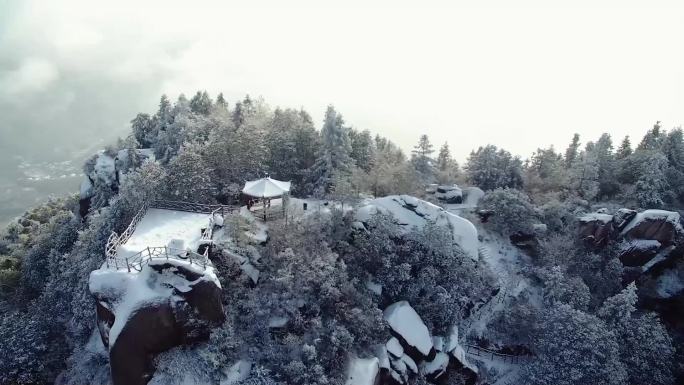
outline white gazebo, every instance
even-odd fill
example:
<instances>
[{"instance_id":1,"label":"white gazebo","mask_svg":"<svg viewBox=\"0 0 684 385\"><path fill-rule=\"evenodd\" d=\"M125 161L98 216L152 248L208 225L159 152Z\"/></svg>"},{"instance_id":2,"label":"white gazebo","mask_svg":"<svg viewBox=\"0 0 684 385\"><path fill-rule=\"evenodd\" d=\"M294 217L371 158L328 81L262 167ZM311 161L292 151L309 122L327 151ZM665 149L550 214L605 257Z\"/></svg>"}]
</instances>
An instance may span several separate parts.
<instances>
[{"instance_id":1,"label":"white gazebo","mask_svg":"<svg viewBox=\"0 0 684 385\"><path fill-rule=\"evenodd\" d=\"M267 212L267 204L270 209L270 200L274 198L281 198L289 194L291 186L291 182L280 181L267 177L256 180L245 182L245 185L242 191L243 194L247 196L259 199L263 205L263 213L259 213L257 216L261 217L262 215L265 221L269 216ZM285 202L282 202L283 210L285 207Z\"/></svg>"}]
</instances>

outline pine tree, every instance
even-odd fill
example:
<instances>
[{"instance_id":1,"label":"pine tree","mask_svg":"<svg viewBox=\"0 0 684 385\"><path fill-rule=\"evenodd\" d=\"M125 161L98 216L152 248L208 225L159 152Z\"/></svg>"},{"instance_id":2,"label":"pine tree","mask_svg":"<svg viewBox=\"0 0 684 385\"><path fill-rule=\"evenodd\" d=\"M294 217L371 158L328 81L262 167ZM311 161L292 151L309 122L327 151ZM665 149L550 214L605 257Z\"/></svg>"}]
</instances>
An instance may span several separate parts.
<instances>
[{"instance_id":1,"label":"pine tree","mask_svg":"<svg viewBox=\"0 0 684 385\"><path fill-rule=\"evenodd\" d=\"M352 149L350 155L355 161L356 166L367 172L370 170L373 164L375 155L375 149L372 137L368 129L360 132L352 129L349 132Z\"/></svg>"},{"instance_id":2,"label":"pine tree","mask_svg":"<svg viewBox=\"0 0 684 385\"><path fill-rule=\"evenodd\" d=\"M235 106L233 110L231 120L232 118L233 125L237 128L241 127L244 122L245 118L245 114L243 110L242 102L238 101Z\"/></svg>"},{"instance_id":3,"label":"pine tree","mask_svg":"<svg viewBox=\"0 0 684 385\"><path fill-rule=\"evenodd\" d=\"M310 189L318 196L322 196L330 192L333 185L333 179L336 174L349 175L352 169L354 161L350 156L351 150L351 144L349 136L349 129L344 125L344 121L341 115L337 113L333 106L328 106L325 116L324 123L321 132L321 146L318 153L316 162L313 167L310 177Z\"/></svg>"},{"instance_id":4,"label":"pine tree","mask_svg":"<svg viewBox=\"0 0 684 385\"><path fill-rule=\"evenodd\" d=\"M449 147L446 141L440 148L437 159L437 168L441 171L446 171L453 166L454 161L451 155Z\"/></svg>"},{"instance_id":5,"label":"pine tree","mask_svg":"<svg viewBox=\"0 0 684 385\"><path fill-rule=\"evenodd\" d=\"M627 369L630 384L668 385L673 383L674 379L672 375L676 352L671 337L654 312L645 314L634 318L625 326L621 341L621 357Z\"/></svg>"},{"instance_id":6,"label":"pine tree","mask_svg":"<svg viewBox=\"0 0 684 385\"><path fill-rule=\"evenodd\" d=\"M437 179L439 183L445 184L449 183L453 183L459 174L459 166L457 162L453 158L450 152L449 148L448 143L445 142L440 148L437 159Z\"/></svg>"},{"instance_id":7,"label":"pine tree","mask_svg":"<svg viewBox=\"0 0 684 385\"><path fill-rule=\"evenodd\" d=\"M661 122L657 121L651 130L649 130L642 140L637 149L640 150L659 150L661 147L664 135L661 131Z\"/></svg>"},{"instance_id":8,"label":"pine tree","mask_svg":"<svg viewBox=\"0 0 684 385\"><path fill-rule=\"evenodd\" d=\"M431 156L434 152L433 146L430 142L428 136L424 134L420 136L419 141L412 151L412 162L418 172L424 180L430 180L434 172L433 161Z\"/></svg>"},{"instance_id":9,"label":"pine tree","mask_svg":"<svg viewBox=\"0 0 684 385\"><path fill-rule=\"evenodd\" d=\"M580 155L578 160L574 164L572 172L573 187L578 194L583 198L591 201L595 199L599 193L599 165L594 153L589 151L585 151ZM593 150L593 145L588 147Z\"/></svg>"},{"instance_id":10,"label":"pine tree","mask_svg":"<svg viewBox=\"0 0 684 385\"><path fill-rule=\"evenodd\" d=\"M226 109L228 108L228 104L224 97L223 92L219 93L216 99L216 107L223 108L221 109Z\"/></svg>"},{"instance_id":11,"label":"pine tree","mask_svg":"<svg viewBox=\"0 0 684 385\"><path fill-rule=\"evenodd\" d=\"M607 324L617 328L626 326L630 321L633 313L636 309L635 305L638 301L636 284L633 282L619 293L605 300L600 309L598 310L597 315L604 320Z\"/></svg>"},{"instance_id":12,"label":"pine tree","mask_svg":"<svg viewBox=\"0 0 684 385\"><path fill-rule=\"evenodd\" d=\"M580 138L579 134L575 133L570 144L565 153L565 168L571 168L577 158L579 154L578 154L580 143Z\"/></svg>"},{"instance_id":13,"label":"pine tree","mask_svg":"<svg viewBox=\"0 0 684 385\"><path fill-rule=\"evenodd\" d=\"M154 120L150 116L149 114L139 113L131 122L132 132L133 130L133 135L142 148L148 148L153 142L156 138L157 134Z\"/></svg>"},{"instance_id":14,"label":"pine tree","mask_svg":"<svg viewBox=\"0 0 684 385\"><path fill-rule=\"evenodd\" d=\"M610 134L604 133L595 144L592 150L598 166L598 176L599 186L598 197L612 196L618 191L619 187L615 179L616 167L615 158L612 151L613 149L612 140Z\"/></svg>"},{"instance_id":15,"label":"pine tree","mask_svg":"<svg viewBox=\"0 0 684 385\"><path fill-rule=\"evenodd\" d=\"M196 147L183 147L179 154L169 163L169 173L172 177L167 179L167 183L166 188L168 197L174 200L209 203L214 203L214 190L211 177L211 171Z\"/></svg>"},{"instance_id":16,"label":"pine tree","mask_svg":"<svg viewBox=\"0 0 684 385\"><path fill-rule=\"evenodd\" d=\"M484 147L479 147L477 151L471 152L465 168L470 182L484 190L492 190L498 188L520 188L523 184L523 175L522 162L519 157L515 157L509 152L492 145L488 145Z\"/></svg>"},{"instance_id":17,"label":"pine tree","mask_svg":"<svg viewBox=\"0 0 684 385\"><path fill-rule=\"evenodd\" d=\"M629 136L625 136L620 146L616 152L615 156L617 160L621 160L626 158L632 154L633 152L631 145L631 140L630 142Z\"/></svg>"},{"instance_id":18,"label":"pine tree","mask_svg":"<svg viewBox=\"0 0 684 385\"><path fill-rule=\"evenodd\" d=\"M666 194L670 186L666 177L666 173L668 166L668 160L661 152L650 152L645 154L644 160L640 163L640 175L635 185L636 193L636 198L641 207L646 209L651 208L660 208L664 206L666 198Z\"/></svg>"},{"instance_id":19,"label":"pine tree","mask_svg":"<svg viewBox=\"0 0 684 385\"><path fill-rule=\"evenodd\" d=\"M190 101L190 107L191 111L197 114L206 115L210 113L212 109L213 103L211 99L206 91L198 91L193 97Z\"/></svg>"}]
</instances>

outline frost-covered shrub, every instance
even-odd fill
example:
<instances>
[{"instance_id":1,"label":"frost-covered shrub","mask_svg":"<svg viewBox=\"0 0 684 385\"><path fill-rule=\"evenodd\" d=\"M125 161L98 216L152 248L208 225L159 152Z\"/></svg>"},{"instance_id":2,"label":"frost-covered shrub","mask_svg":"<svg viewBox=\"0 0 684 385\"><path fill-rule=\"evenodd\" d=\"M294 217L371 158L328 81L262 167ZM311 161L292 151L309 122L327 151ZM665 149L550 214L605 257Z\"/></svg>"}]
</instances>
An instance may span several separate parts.
<instances>
[{"instance_id":1,"label":"frost-covered shrub","mask_svg":"<svg viewBox=\"0 0 684 385\"><path fill-rule=\"evenodd\" d=\"M627 372L625 366L620 360L620 349L615 335L606 324L597 317L572 308L568 305L561 304L544 311L535 329L532 347L536 356L530 364L524 367L526 383L531 385L588 384L627 385Z\"/></svg>"},{"instance_id":2,"label":"frost-covered shrub","mask_svg":"<svg viewBox=\"0 0 684 385\"><path fill-rule=\"evenodd\" d=\"M528 197L522 192L518 190L509 188L501 189L500 188L486 194L479 203L480 210L489 210L493 212L487 221L486 226L503 235L508 236L519 233L530 234L533 232L533 226L535 219L535 211Z\"/></svg>"},{"instance_id":3,"label":"frost-covered shrub","mask_svg":"<svg viewBox=\"0 0 684 385\"><path fill-rule=\"evenodd\" d=\"M484 297L489 289L489 282L475 263L460 248L453 246L448 229L428 223L423 229L405 234L399 233L391 218L380 214L372 217L369 224L370 231L357 234L350 252L344 256L347 263L364 280L361 285L371 280L382 286L382 303L386 305L401 300L407 300L420 315L428 327L436 333L445 333L449 327L463 316L464 310L470 302Z\"/></svg>"},{"instance_id":4,"label":"frost-covered shrub","mask_svg":"<svg viewBox=\"0 0 684 385\"><path fill-rule=\"evenodd\" d=\"M540 269L538 273L542 280L544 287L543 296L546 304L549 306L560 304L567 304L576 309L586 310L591 299L591 295L587 286L579 277L568 276L558 265L549 269Z\"/></svg>"},{"instance_id":5,"label":"frost-covered shrub","mask_svg":"<svg viewBox=\"0 0 684 385\"><path fill-rule=\"evenodd\" d=\"M569 231L576 223L577 219L577 208L569 202L562 202L558 200L552 200L540 207L541 217L541 221L546 224L549 231L559 233Z\"/></svg>"}]
</instances>

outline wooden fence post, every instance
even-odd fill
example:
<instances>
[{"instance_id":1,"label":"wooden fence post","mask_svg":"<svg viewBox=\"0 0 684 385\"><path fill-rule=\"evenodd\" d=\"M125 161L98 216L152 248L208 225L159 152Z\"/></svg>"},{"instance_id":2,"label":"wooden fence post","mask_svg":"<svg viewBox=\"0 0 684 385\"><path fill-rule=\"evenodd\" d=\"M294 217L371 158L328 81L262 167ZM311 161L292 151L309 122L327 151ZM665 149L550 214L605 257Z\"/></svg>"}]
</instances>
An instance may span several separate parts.
<instances>
[{"instance_id":1,"label":"wooden fence post","mask_svg":"<svg viewBox=\"0 0 684 385\"><path fill-rule=\"evenodd\" d=\"M128 272L130 273L131 269L130 271L130 264L129 266L128 258L126 258L126 264Z\"/></svg>"}]
</instances>

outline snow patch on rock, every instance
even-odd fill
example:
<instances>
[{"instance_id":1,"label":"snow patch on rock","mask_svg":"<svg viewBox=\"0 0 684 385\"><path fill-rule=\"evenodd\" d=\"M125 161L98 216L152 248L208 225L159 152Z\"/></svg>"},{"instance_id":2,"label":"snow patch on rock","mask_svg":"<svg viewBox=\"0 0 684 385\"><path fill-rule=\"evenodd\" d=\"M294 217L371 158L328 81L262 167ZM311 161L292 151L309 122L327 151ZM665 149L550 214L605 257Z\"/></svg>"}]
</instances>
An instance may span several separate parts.
<instances>
[{"instance_id":1,"label":"snow patch on rock","mask_svg":"<svg viewBox=\"0 0 684 385\"><path fill-rule=\"evenodd\" d=\"M670 211L654 209L650 209L639 213L637 213L633 220L630 221L627 225L622 231L623 235L627 233L638 225L644 221L651 220L660 220L672 223L678 231L682 232L682 227L680 221L680 217L679 213Z\"/></svg>"},{"instance_id":2,"label":"snow patch on rock","mask_svg":"<svg viewBox=\"0 0 684 385\"><path fill-rule=\"evenodd\" d=\"M386 308L384 312L384 318L395 333L401 336L407 344L416 348L423 355L428 356L433 348L432 338L428 329L420 317L407 301L399 301Z\"/></svg>"},{"instance_id":3,"label":"snow patch on rock","mask_svg":"<svg viewBox=\"0 0 684 385\"><path fill-rule=\"evenodd\" d=\"M412 231L416 229L422 229L430 221L439 226L445 226L450 230L455 244L459 245L470 258L478 261L478 234L476 228L471 222L436 205L408 195L394 195L370 200L360 207L356 214L356 220L362 223L368 223L373 215L380 213L391 216L397 224L407 231Z\"/></svg>"},{"instance_id":4,"label":"snow patch on rock","mask_svg":"<svg viewBox=\"0 0 684 385\"><path fill-rule=\"evenodd\" d=\"M114 346L116 339L125 326L138 309L151 304L167 301L174 295L174 290L183 293L190 291L194 285L202 281L210 281L220 288L220 283L213 267L209 265L205 268L185 261L172 259L164 260L152 260L139 271L133 271L109 269L105 267L91 272L89 282L89 289L96 297L103 296L117 299L110 304L110 309L115 316L114 323L108 333L109 348ZM199 278L190 282L174 272L178 269L173 266L181 266L185 269L198 274ZM170 264L172 269L166 269L161 273L154 271L152 266Z\"/></svg>"},{"instance_id":5,"label":"snow patch on rock","mask_svg":"<svg viewBox=\"0 0 684 385\"><path fill-rule=\"evenodd\" d=\"M375 357L370 358L355 358L351 361L345 385L374 385L379 371L379 360Z\"/></svg>"}]
</instances>

